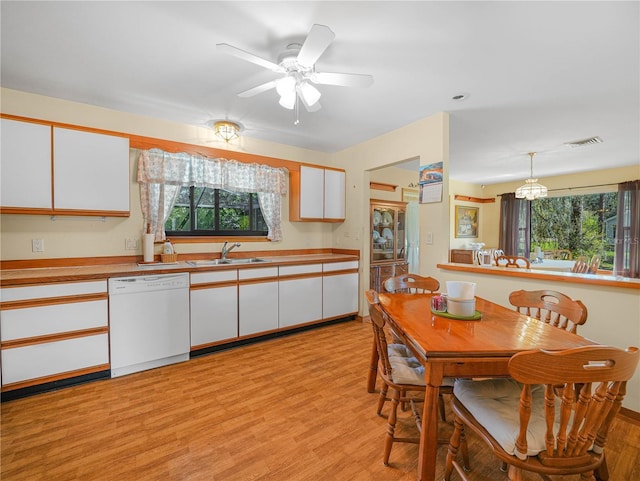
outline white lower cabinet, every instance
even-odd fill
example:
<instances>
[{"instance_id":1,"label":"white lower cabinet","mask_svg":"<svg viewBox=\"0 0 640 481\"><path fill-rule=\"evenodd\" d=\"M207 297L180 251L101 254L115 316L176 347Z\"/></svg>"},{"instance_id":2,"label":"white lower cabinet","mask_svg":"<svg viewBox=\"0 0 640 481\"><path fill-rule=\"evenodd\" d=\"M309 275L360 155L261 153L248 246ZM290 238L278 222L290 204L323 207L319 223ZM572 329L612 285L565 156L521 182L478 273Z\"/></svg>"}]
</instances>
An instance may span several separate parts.
<instances>
[{"instance_id":1,"label":"white lower cabinet","mask_svg":"<svg viewBox=\"0 0 640 481\"><path fill-rule=\"evenodd\" d=\"M289 266L280 267L279 272L279 327L283 328L322 320L322 264L315 264L311 265Z\"/></svg>"},{"instance_id":2,"label":"white lower cabinet","mask_svg":"<svg viewBox=\"0 0 640 481\"><path fill-rule=\"evenodd\" d=\"M49 284L34 286L3 288L0 293L2 299L0 322L2 381L3 391L12 390L109 369L108 308L106 280L86 282Z\"/></svg>"},{"instance_id":3,"label":"white lower cabinet","mask_svg":"<svg viewBox=\"0 0 640 481\"><path fill-rule=\"evenodd\" d=\"M277 330L279 325L278 300L278 267L266 267L268 268L242 269L239 272L239 335L243 336Z\"/></svg>"},{"instance_id":4,"label":"white lower cabinet","mask_svg":"<svg viewBox=\"0 0 640 481\"><path fill-rule=\"evenodd\" d=\"M108 337L107 333L96 335L62 340L2 350L2 386L64 373L76 372L83 369L98 365L108 364L109 360L108 345Z\"/></svg>"},{"instance_id":5,"label":"white lower cabinet","mask_svg":"<svg viewBox=\"0 0 640 481\"><path fill-rule=\"evenodd\" d=\"M323 291L323 319L339 318L341 316L356 314L358 311L358 261L350 261L328 264L324 264Z\"/></svg>"},{"instance_id":6,"label":"white lower cabinet","mask_svg":"<svg viewBox=\"0 0 640 481\"><path fill-rule=\"evenodd\" d=\"M191 273L191 288L190 295L191 309L190 313L191 329L191 350L205 347L223 341L232 341L238 337L238 299L237 270L230 271L198 273Z\"/></svg>"}]
</instances>

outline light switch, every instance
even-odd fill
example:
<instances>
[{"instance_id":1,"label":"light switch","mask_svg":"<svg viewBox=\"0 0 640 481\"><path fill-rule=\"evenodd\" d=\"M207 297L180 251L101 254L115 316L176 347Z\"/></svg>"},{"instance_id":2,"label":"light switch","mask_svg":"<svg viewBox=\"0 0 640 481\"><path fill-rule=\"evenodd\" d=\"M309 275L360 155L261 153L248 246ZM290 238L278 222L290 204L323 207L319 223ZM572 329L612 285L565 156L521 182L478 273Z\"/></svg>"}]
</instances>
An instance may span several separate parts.
<instances>
[{"instance_id":1,"label":"light switch","mask_svg":"<svg viewBox=\"0 0 640 481\"><path fill-rule=\"evenodd\" d=\"M427 232L426 235L426 244L431 245L433 244L433 232Z\"/></svg>"}]
</instances>

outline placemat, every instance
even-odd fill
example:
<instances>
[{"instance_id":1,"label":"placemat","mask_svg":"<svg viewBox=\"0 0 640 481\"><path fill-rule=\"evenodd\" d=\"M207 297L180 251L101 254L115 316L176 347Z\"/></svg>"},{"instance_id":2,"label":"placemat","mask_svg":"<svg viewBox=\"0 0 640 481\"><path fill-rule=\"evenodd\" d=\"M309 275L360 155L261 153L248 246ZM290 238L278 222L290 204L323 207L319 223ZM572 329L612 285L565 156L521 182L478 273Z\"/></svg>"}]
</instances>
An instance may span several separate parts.
<instances>
[{"instance_id":1,"label":"placemat","mask_svg":"<svg viewBox=\"0 0 640 481\"><path fill-rule=\"evenodd\" d=\"M450 313L446 312L437 311L431 308L432 313L438 316L450 319L461 320L481 320L482 316L481 312L477 310L475 312L472 316L457 316Z\"/></svg>"}]
</instances>

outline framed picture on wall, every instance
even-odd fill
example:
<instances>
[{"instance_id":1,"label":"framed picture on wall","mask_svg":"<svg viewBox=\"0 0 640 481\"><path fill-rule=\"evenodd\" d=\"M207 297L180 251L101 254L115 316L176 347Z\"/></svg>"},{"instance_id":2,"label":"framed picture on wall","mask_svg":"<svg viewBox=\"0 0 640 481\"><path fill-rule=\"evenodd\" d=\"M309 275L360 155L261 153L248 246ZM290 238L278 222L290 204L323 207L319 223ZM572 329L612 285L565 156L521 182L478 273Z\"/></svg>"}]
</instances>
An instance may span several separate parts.
<instances>
[{"instance_id":1,"label":"framed picture on wall","mask_svg":"<svg viewBox=\"0 0 640 481\"><path fill-rule=\"evenodd\" d=\"M455 208L455 224L456 228L455 233L455 238L474 238L478 237L478 225L479 207L470 207L457 205Z\"/></svg>"}]
</instances>

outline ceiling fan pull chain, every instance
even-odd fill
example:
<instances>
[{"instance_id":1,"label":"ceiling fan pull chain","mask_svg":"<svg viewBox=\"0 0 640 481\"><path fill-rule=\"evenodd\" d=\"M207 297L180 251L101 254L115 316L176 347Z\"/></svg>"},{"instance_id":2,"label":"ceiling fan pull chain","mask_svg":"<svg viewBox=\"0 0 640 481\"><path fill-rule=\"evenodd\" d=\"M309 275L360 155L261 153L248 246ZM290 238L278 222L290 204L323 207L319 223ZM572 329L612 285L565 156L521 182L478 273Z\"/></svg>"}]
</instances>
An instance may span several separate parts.
<instances>
[{"instance_id":1,"label":"ceiling fan pull chain","mask_svg":"<svg viewBox=\"0 0 640 481\"><path fill-rule=\"evenodd\" d=\"M295 105L294 103L295 118L294 125L299 125L299 99L297 94L296 92Z\"/></svg>"}]
</instances>

